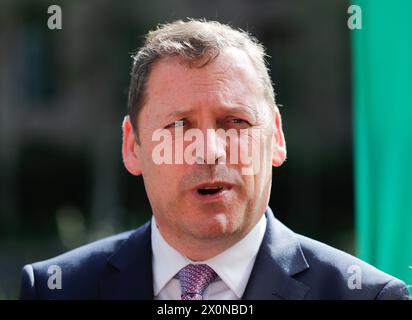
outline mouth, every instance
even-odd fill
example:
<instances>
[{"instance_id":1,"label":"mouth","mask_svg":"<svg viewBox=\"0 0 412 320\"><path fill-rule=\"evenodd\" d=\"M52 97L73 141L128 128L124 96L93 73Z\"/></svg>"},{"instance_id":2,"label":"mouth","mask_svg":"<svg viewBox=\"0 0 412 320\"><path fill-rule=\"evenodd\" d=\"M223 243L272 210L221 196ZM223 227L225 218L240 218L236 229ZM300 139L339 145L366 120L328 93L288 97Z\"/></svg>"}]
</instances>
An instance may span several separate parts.
<instances>
[{"instance_id":1,"label":"mouth","mask_svg":"<svg viewBox=\"0 0 412 320\"><path fill-rule=\"evenodd\" d=\"M194 188L194 192L197 198L198 198L205 201L209 201L218 200L220 199L232 189L232 185L229 184L224 182L215 182L213 183L206 183L199 185Z\"/></svg>"},{"instance_id":2,"label":"mouth","mask_svg":"<svg viewBox=\"0 0 412 320\"><path fill-rule=\"evenodd\" d=\"M197 189L197 192L201 195L205 195L214 194L218 193L223 190L223 187L208 187L204 188L201 188Z\"/></svg>"}]
</instances>

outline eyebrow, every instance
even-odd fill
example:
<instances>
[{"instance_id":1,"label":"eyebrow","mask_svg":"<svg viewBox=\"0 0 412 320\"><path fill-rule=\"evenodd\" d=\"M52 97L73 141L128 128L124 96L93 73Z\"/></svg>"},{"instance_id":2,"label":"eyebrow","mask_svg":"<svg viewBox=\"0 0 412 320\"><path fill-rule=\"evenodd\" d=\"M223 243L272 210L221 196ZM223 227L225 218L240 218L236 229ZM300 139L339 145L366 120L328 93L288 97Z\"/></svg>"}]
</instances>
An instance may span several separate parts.
<instances>
[{"instance_id":1,"label":"eyebrow","mask_svg":"<svg viewBox=\"0 0 412 320\"><path fill-rule=\"evenodd\" d=\"M222 106L222 111L231 112L244 112L252 116L255 120L258 119L258 114L256 110L255 110L250 106L242 104L238 104L240 105L226 105ZM195 110L193 109L184 109L180 110L174 110L167 115L167 118L182 118L190 115L191 114L195 112Z\"/></svg>"},{"instance_id":2,"label":"eyebrow","mask_svg":"<svg viewBox=\"0 0 412 320\"><path fill-rule=\"evenodd\" d=\"M195 110L191 109L183 110L185 109L181 110L175 110L171 112L167 115L167 118L181 118L189 115L195 112L193 111Z\"/></svg>"}]
</instances>

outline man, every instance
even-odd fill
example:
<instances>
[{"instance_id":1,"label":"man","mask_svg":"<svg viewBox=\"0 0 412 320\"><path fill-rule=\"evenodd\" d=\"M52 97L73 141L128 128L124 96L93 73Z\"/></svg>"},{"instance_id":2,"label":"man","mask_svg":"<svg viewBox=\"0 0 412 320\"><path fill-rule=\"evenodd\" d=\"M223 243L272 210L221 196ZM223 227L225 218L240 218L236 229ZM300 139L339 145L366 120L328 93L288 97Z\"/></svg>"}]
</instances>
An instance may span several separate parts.
<instances>
[{"instance_id":1,"label":"man","mask_svg":"<svg viewBox=\"0 0 412 320\"><path fill-rule=\"evenodd\" d=\"M179 21L161 26L148 34L145 44L134 57L129 97L129 114L123 122L123 160L128 171L135 176L142 175L153 213L152 220L136 230L98 241L49 260L24 266L21 293L22 299L295 299L406 299L409 294L404 283L347 254L316 241L294 233L276 219L268 205L272 180L272 167L280 167L286 158L286 147L279 110L276 105L272 85L264 61L264 49L257 41L246 33L215 22L190 20L186 22ZM50 288L50 267L60 271L59 288Z\"/></svg>"}]
</instances>

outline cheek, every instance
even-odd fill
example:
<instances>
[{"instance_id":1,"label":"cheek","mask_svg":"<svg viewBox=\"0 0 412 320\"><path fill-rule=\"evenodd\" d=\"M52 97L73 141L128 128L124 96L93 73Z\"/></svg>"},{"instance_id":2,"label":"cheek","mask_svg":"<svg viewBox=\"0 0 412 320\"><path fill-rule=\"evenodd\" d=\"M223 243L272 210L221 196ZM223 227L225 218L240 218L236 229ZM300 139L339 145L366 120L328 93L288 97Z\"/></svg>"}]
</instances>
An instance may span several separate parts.
<instances>
[{"instance_id":1,"label":"cheek","mask_svg":"<svg viewBox=\"0 0 412 320\"><path fill-rule=\"evenodd\" d=\"M249 129L239 136L238 142L239 162L241 166L241 174L244 175L253 175L253 176L261 174L261 169L266 167L267 162L271 163L270 154L270 142L267 136L267 133L262 131L261 129Z\"/></svg>"},{"instance_id":2,"label":"cheek","mask_svg":"<svg viewBox=\"0 0 412 320\"><path fill-rule=\"evenodd\" d=\"M268 181L271 177L272 171L272 137L266 132L259 131L247 136L247 143L240 143L239 147L240 153L247 162L243 161L241 170L242 178L245 182L247 193L256 197L259 197L267 185Z\"/></svg>"},{"instance_id":3,"label":"cheek","mask_svg":"<svg viewBox=\"0 0 412 320\"><path fill-rule=\"evenodd\" d=\"M153 208L158 212L167 212L169 208L174 207L181 200L178 190L178 184L179 178L178 171L172 168L174 166L168 165L157 165L153 163L142 175L143 175L146 193Z\"/></svg>"},{"instance_id":4,"label":"cheek","mask_svg":"<svg viewBox=\"0 0 412 320\"><path fill-rule=\"evenodd\" d=\"M150 146L149 148L142 148L140 156L142 160L142 174L148 194L150 194L157 197L157 194L161 194L163 190L167 189L167 187L173 185L173 180L171 176L168 176L173 174L173 171L167 168L171 165L159 164L161 165L155 163L152 158L152 151L154 146ZM163 182L168 181L168 184Z\"/></svg>"}]
</instances>

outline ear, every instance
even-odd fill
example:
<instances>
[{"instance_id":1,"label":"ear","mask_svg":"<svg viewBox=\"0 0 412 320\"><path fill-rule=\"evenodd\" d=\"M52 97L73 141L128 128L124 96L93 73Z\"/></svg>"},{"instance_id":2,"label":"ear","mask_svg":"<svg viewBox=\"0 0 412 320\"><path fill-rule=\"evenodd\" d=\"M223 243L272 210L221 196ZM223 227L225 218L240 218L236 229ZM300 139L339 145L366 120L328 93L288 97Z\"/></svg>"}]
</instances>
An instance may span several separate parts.
<instances>
[{"instance_id":1,"label":"ear","mask_svg":"<svg viewBox=\"0 0 412 320\"><path fill-rule=\"evenodd\" d=\"M125 116L122 126L123 134L122 155L124 164L127 170L133 175L137 176L142 173L141 166L141 160L139 154L139 145L137 144L135 136L129 116Z\"/></svg>"},{"instance_id":2,"label":"ear","mask_svg":"<svg viewBox=\"0 0 412 320\"><path fill-rule=\"evenodd\" d=\"M274 121L275 129L273 142L273 146L272 165L276 167L277 167L281 166L286 159L286 145L282 128L282 123L280 113L277 107L274 113Z\"/></svg>"}]
</instances>

